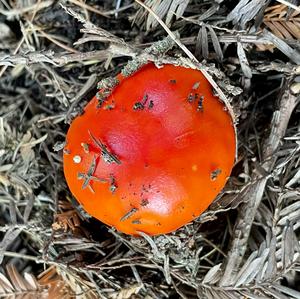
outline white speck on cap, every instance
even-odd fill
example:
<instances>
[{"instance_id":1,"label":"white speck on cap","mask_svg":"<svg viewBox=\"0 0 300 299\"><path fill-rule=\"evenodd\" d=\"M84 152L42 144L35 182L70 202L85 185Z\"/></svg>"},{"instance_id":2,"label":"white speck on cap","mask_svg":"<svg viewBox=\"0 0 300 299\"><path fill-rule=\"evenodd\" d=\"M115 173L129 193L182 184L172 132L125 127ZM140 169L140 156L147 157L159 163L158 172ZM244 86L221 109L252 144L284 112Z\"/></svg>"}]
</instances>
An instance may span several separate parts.
<instances>
[{"instance_id":1,"label":"white speck on cap","mask_svg":"<svg viewBox=\"0 0 300 299\"><path fill-rule=\"evenodd\" d=\"M79 155L75 155L73 158L74 163L79 164L81 161L81 157Z\"/></svg>"}]
</instances>

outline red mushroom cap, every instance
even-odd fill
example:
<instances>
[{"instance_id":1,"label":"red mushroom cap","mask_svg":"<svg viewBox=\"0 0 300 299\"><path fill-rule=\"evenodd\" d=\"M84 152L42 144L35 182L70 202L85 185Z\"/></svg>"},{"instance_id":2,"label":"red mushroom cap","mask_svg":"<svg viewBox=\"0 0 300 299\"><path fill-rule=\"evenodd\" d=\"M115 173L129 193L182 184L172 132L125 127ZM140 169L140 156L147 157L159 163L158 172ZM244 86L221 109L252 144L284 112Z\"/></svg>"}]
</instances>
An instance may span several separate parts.
<instances>
[{"instance_id":1,"label":"red mushroom cap","mask_svg":"<svg viewBox=\"0 0 300 299\"><path fill-rule=\"evenodd\" d=\"M173 65L168 65L158 68L150 62L128 78L118 75L120 82L106 99L98 100L95 96L86 107L83 115L77 117L72 123L67 134L64 158L64 172L70 190L88 213L105 223L125 233L136 235L140 231L153 235L171 232L191 221L205 210L223 188L234 164L236 147L235 131L232 119L223 103L213 95L212 87L200 71Z\"/></svg>"}]
</instances>

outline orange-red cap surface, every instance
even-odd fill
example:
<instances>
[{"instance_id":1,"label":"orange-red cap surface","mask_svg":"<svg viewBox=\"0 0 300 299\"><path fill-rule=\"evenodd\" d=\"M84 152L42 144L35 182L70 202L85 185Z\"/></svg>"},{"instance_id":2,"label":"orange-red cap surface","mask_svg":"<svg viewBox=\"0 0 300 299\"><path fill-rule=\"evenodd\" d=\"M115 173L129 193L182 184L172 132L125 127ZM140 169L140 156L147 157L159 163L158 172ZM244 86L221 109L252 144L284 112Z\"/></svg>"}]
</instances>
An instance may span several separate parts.
<instances>
[{"instance_id":1,"label":"orange-red cap surface","mask_svg":"<svg viewBox=\"0 0 300 299\"><path fill-rule=\"evenodd\" d=\"M125 233L136 235L140 231L153 235L171 232L191 221L202 213L215 198L224 186L234 164L236 147L235 132L231 117L224 105L212 92L212 88L200 71L167 64L158 69L154 64L150 63L126 79L119 75L120 82L101 105L95 96L86 107L84 114L76 118L72 123L67 134L64 156L64 172L70 190L88 213L105 223Z\"/></svg>"}]
</instances>

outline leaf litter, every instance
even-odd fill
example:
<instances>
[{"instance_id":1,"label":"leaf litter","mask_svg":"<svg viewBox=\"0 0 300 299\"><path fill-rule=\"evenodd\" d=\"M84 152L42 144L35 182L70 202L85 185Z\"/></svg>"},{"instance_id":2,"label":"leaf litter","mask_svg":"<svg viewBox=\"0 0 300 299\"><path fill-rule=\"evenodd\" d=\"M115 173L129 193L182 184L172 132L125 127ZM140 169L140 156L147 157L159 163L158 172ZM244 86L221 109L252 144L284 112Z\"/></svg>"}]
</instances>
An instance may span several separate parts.
<instances>
[{"instance_id":1,"label":"leaf litter","mask_svg":"<svg viewBox=\"0 0 300 299\"><path fill-rule=\"evenodd\" d=\"M299 78L300 74L299 12L292 4L281 2L246 0L235 1L234 7L227 6L221 1L144 1L144 6L138 1L67 1L6 1L0 2L0 243L0 298L35 296L53 298L79 295L83 298L167 298L174 295L183 298L238 298L245 296L252 298L299 298L299 260L300 256L299 233L300 222L299 195L299 167L300 163L299 128ZM67 125L96 93L96 82L115 75L123 70L128 76L148 60L158 64L169 62L202 69L214 85L220 97L231 102L236 117L239 146L235 168L223 191L207 211L191 223L171 234L153 237L141 233L141 237L135 238L121 234L88 216L76 202L68 190L62 172L62 151ZM112 162L119 163L118 159L101 144L102 149Z\"/></svg>"}]
</instances>

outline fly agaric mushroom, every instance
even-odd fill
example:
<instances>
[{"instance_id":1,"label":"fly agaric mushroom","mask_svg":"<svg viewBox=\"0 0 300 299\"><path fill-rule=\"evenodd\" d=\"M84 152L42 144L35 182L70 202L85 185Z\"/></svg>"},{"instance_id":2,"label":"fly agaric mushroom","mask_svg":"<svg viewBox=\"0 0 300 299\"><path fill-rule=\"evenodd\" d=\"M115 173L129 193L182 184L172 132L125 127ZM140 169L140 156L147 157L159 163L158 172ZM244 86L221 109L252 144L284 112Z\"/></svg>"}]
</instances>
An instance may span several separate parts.
<instances>
[{"instance_id":1,"label":"fly agaric mushroom","mask_svg":"<svg viewBox=\"0 0 300 299\"><path fill-rule=\"evenodd\" d=\"M84 114L77 117L72 123L67 134L64 156L64 172L70 190L87 212L103 222L127 234L138 235L139 231L154 235L171 232L186 224L201 214L215 198L224 186L234 164L236 145L235 131L232 119L223 103L213 95L212 87L200 71L173 65L168 65L158 68L150 62L128 78L118 74L118 86L100 89L100 96L93 98L85 108Z\"/></svg>"}]
</instances>

